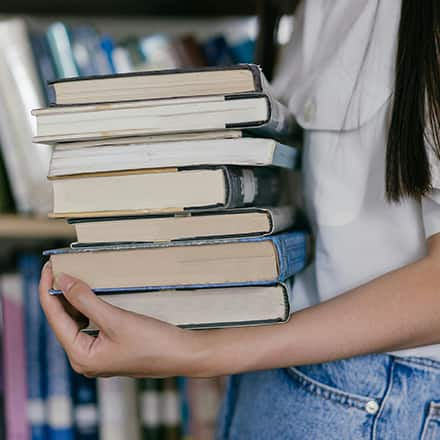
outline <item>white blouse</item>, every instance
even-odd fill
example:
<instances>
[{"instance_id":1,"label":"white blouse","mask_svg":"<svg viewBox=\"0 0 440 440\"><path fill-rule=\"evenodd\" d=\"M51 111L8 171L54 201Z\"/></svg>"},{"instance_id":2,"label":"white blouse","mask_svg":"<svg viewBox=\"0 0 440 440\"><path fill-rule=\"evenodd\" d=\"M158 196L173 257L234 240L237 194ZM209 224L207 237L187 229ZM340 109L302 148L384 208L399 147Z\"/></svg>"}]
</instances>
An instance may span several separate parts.
<instances>
[{"instance_id":1,"label":"white blouse","mask_svg":"<svg viewBox=\"0 0 440 440\"><path fill-rule=\"evenodd\" d=\"M389 204L385 198L385 157L394 83L397 41L401 4L400 0L307 0L298 8L291 42L285 52L273 85L275 93L287 104L305 131L305 142L303 160L303 203L316 239L315 259L312 265L297 277L294 289L294 311L334 297L390 271L420 259L427 253L426 239L440 230L440 166L434 155L430 155L434 190L421 201L406 200L397 204ZM410 350L400 351L398 355L423 356L440 360L440 344Z\"/></svg>"}]
</instances>

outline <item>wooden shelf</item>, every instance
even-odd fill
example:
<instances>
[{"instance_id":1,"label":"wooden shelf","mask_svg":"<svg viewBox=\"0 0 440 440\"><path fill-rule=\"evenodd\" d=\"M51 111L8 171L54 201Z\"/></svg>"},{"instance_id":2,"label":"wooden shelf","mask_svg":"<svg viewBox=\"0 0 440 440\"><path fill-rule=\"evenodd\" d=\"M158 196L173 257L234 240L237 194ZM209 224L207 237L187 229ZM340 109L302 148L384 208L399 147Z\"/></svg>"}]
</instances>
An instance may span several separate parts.
<instances>
[{"instance_id":1,"label":"wooden shelf","mask_svg":"<svg viewBox=\"0 0 440 440\"><path fill-rule=\"evenodd\" d=\"M52 220L42 217L30 217L10 214L12 215L0 215L0 240L39 240L72 240L75 238L74 227L63 221L57 220Z\"/></svg>"},{"instance_id":2,"label":"wooden shelf","mask_svg":"<svg viewBox=\"0 0 440 440\"><path fill-rule=\"evenodd\" d=\"M0 13L16 14L49 15L100 16L159 16L180 17L197 16L201 17L208 16L234 16L257 15L261 3L270 3L275 5L277 9L287 13L293 10L293 1L289 0L223 0L219 2L212 2L204 0L115 0L110 1L104 0L1 0Z\"/></svg>"}]
</instances>

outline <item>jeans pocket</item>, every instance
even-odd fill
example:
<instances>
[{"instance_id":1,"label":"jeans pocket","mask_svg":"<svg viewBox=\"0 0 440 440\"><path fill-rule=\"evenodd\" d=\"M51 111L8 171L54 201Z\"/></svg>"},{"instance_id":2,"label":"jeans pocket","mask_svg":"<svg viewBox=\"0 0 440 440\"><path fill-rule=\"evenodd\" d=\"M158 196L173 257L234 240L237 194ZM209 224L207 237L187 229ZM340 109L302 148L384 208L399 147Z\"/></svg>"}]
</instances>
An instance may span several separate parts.
<instances>
[{"instance_id":1,"label":"jeans pocket","mask_svg":"<svg viewBox=\"0 0 440 440\"><path fill-rule=\"evenodd\" d=\"M429 410L425 420L421 436L421 440L440 440L440 402L431 401L429 406Z\"/></svg>"},{"instance_id":2,"label":"jeans pocket","mask_svg":"<svg viewBox=\"0 0 440 440\"><path fill-rule=\"evenodd\" d=\"M332 401L346 407L355 408L369 415L374 415L379 411L380 403L376 398L355 394L336 387L325 384L316 379L309 376L304 369L300 369L295 367L289 367L287 370L291 377L304 389L309 393L327 400Z\"/></svg>"}]
</instances>

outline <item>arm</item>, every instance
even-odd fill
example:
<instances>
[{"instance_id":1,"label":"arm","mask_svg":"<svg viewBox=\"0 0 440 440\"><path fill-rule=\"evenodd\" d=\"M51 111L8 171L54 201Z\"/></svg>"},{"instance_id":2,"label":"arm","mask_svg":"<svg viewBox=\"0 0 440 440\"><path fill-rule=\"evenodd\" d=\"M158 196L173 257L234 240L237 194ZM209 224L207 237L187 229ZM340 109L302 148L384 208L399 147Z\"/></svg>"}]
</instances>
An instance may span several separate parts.
<instances>
[{"instance_id":1,"label":"arm","mask_svg":"<svg viewBox=\"0 0 440 440\"><path fill-rule=\"evenodd\" d=\"M392 272L328 301L294 314L288 323L281 325L202 331L182 330L159 321L123 311L107 304L98 298L80 281L65 277L57 281L69 303L76 309L97 323L102 330L98 339L79 333L80 322L73 319L59 299L46 294L52 282L51 269L46 267L43 272L40 291L42 305L51 324L77 370L88 375L105 375L160 376L169 375L212 376L254 370L323 362L369 353L440 343L440 233L429 239L429 254L419 261Z\"/></svg>"}]
</instances>

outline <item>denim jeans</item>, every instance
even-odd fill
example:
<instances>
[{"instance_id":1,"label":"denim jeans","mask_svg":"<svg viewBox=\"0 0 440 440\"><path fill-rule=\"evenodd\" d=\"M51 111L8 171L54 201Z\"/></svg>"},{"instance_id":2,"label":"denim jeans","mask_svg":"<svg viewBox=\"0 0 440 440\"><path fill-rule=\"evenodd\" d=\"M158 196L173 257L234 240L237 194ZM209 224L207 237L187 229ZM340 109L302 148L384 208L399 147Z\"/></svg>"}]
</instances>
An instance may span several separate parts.
<instances>
[{"instance_id":1,"label":"denim jeans","mask_svg":"<svg viewBox=\"0 0 440 440\"><path fill-rule=\"evenodd\" d=\"M230 377L226 394L219 420L217 440L271 440L275 439L292 440L417 440L440 440L440 363L425 358L400 358L388 355L377 354L322 364L241 374Z\"/></svg>"}]
</instances>

